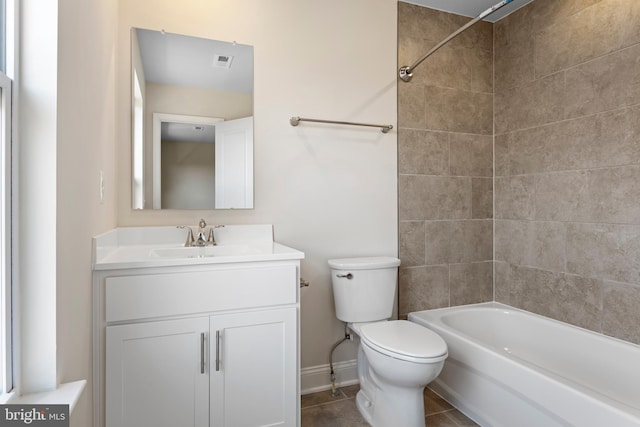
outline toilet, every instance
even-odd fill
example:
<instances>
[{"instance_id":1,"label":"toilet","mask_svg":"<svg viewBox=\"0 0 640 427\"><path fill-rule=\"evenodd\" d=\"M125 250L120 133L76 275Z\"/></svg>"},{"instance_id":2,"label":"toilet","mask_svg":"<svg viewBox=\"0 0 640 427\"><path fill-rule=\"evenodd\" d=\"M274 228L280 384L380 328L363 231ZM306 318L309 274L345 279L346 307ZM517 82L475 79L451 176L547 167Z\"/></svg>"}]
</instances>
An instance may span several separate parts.
<instances>
[{"instance_id":1,"label":"toilet","mask_svg":"<svg viewBox=\"0 0 640 427\"><path fill-rule=\"evenodd\" d=\"M360 338L357 366L360 389L356 397L356 404L362 416L372 427L425 427L423 393L424 387L438 376L443 367L447 354L447 345L441 337L429 329L405 320L388 320L392 315L397 283L397 273L400 260L392 257L367 257L329 260L337 318L346 323L349 329Z\"/></svg>"}]
</instances>

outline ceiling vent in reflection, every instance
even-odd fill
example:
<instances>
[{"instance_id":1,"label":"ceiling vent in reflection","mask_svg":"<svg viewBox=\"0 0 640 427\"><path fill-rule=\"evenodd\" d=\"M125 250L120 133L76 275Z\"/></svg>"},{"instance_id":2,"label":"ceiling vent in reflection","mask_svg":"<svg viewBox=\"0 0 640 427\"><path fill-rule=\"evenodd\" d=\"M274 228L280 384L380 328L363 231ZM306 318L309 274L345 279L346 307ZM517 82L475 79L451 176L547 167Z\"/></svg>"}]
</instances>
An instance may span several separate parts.
<instances>
[{"instance_id":1,"label":"ceiling vent in reflection","mask_svg":"<svg viewBox=\"0 0 640 427\"><path fill-rule=\"evenodd\" d=\"M213 66L219 68L224 68L229 69L233 60L234 56L216 54L215 53L213 62Z\"/></svg>"}]
</instances>

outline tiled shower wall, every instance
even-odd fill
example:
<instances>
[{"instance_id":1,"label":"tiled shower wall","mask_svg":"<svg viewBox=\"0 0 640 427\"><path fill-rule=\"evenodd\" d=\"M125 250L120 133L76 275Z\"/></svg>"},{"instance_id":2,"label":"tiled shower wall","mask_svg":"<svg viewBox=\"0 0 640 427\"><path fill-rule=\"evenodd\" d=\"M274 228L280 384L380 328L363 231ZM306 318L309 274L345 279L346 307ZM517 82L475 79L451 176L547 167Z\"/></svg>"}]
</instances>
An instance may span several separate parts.
<instances>
[{"instance_id":1,"label":"tiled shower wall","mask_svg":"<svg viewBox=\"0 0 640 427\"><path fill-rule=\"evenodd\" d=\"M409 83L398 82L399 100L399 224L400 246L399 312L401 316L411 311L493 300L493 79L493 29L490 23L480 23L445 46L420 66ZM467 22L467 18L399 2L399 64L409 65L445 37Z\"/></svg>"},{"instance_id":2,"label":"tiled shower wall","mask_svg":"<svg viewBox=\"0 0 640 427\"><path fill-rule=\"evenodd\" d=\"M399 82L399 210L400 225L400 315L416 310L490 300L495 299L518 307L640 344L640 0L536 0L495 24L482 23L462 35L419 66L410 84ZM399 2L399 65L409 64L469 19ZM493 248L495 243L495 289L493 278ZM492 208L495 202L495 236Z\"/></svg>"},{"instance_id":3,"label":"tiled shower wall","mask_svg":"<svg viewBox=\"0 0 640 427\"><path fill-rule=\"evenodd\" d=\"M640 344L640 0L536 0L528 6L495 24L495 218L496 300L626 340Z\"/></svg>"}]
</instances>

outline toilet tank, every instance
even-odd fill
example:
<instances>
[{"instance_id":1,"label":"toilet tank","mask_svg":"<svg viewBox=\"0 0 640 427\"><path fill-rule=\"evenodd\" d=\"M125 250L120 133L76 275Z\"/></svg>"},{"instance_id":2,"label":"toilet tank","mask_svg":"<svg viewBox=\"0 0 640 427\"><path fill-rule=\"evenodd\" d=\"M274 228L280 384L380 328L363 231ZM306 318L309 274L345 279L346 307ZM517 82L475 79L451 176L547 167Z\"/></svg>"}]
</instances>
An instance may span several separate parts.
<instances>
[{"instance_id":1,"label":"toilet tank","mask_svg":"<svg viewBox=\"0 0 640 427\"><path fill-rule=\"evenodd\" d=\"M332 285L337 318L345 322L368 322L388 319L392 315L397 283L399 259L391 257L368 257L362 258L332 259L328 261L331 271Z\"/></svg>"}]
</instances>

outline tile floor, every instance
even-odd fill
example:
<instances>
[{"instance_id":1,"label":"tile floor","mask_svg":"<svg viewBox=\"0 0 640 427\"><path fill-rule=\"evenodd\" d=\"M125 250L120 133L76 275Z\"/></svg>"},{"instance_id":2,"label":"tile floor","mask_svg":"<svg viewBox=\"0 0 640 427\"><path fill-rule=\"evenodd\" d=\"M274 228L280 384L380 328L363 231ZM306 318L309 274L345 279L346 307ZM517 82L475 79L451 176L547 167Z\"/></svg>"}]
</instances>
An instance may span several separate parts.
<instances>
[{"instance_id":1,"label":"tile floor","mask_svg":"<svg viewBox=\"0 0 640 427\"><path fill-rule=\"evenodd\" d=\"M355 396L359 388L358 384L341 388L342 393L336 397L332 397L328 391L305 395L301 396L301 427L369 427L359 413L355 403ZM479 426L464 415L430 389L426 388L424 395L426 427L456 427ZM403 427L401 426L388 426L392 427Z\"/></svg>"}]
</instances>

